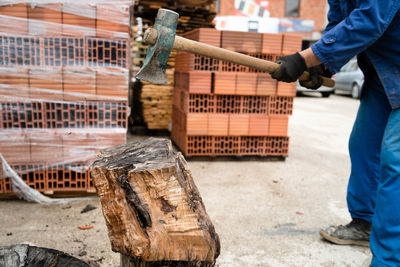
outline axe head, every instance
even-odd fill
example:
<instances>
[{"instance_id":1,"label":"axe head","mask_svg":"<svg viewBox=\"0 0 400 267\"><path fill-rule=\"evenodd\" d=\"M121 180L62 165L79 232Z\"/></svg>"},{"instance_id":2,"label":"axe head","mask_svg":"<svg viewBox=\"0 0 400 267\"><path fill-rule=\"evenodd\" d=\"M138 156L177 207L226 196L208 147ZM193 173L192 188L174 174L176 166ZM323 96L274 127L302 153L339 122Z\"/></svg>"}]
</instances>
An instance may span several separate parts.
<instances>
[{"instance_id":1,"label":"axe head","mask_svg":"<svg viewBox=\"0 0 400 267\"><path fill-rule=\"evenodd\" d=\"M148 46L145 62L139 71L136 75L136 78L142 80L150 82L156 84L163 84L167 83L166 74L166 70L168 58L172 49L174 43L177 24L179 15L175 12L167 9L159 9L153 28L157 30L157 39L155 43Z\"/></svg>"}]
</instances>

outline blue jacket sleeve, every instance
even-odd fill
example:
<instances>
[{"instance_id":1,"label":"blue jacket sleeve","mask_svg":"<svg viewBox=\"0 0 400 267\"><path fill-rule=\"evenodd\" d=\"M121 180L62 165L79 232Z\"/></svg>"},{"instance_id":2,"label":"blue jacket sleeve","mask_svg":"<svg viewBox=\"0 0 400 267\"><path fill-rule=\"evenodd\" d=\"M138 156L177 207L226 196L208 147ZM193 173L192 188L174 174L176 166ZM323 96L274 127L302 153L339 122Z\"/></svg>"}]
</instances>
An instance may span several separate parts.
<instances>
[{"instance_id":1,"label":"blue jacket sleeve","mask_svg":"<svg viewBox=\"0 0 400 267\"><path fill-rule=\"evenodd\" d=\"M399 9L400 4L400 0L372 0L368 1L361 1L360 6L352 11L349 16L342 20L323 34L322 39L313 45L311 47L314 53L331 72L337 72L346 62L366 49L378 39L382 36L385 31L390 24ZM333 9L332 20L332 25L337 22L338 16Z\"/></svg>"},{"instance_id":2,"label":"blue jacket sleeve","mask_svg":"<svg viewBox=\"0 0 400 267\"><path fill-rule=\"evenodd\" d=\"M325 33L327 32L343 20L340 8L340 4L338 0L328 0L329 5L329 9L327 17L328 19L328 24L325 29L324 32Z\"/></svg>"}]
</instances>

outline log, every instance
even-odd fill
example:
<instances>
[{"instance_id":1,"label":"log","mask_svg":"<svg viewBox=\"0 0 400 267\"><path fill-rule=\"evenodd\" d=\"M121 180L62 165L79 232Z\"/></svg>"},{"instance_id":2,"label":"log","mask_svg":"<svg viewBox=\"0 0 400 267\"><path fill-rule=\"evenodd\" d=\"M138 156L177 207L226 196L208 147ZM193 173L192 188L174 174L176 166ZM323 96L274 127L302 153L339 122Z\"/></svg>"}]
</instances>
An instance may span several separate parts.
<instances>
[{"instance_id":1,"label":"log","mask_svg":"<svg viewBox=\"0 0 400 267\"><path fill-rule=\"evenodd\" d=\"M220 245L219 238L209 217L206 212L204 204L185 160L181 153L173 150L170 139L150 138L144 141L135 142L106 149L101 152L91 166L91 173L102 207L113 251L123 253L121 262L123 267L140 266L213 266L220 251Z\"/></svg>"},{"instance_id":2,"label":"log","mask_svg":"<svg viewBox=\"0 0 400 267\"><path fill-rule=\"evenodd\" d=\"M13 267L17 266L22 267L34 266L53 267L68 267L72 266L77 267L91 267L88 264L63 252L56 250L47 248L32 246L25 244L20 244L6 247L0 247L0 266L7 267Z\"/></svg>"}]
</instances>

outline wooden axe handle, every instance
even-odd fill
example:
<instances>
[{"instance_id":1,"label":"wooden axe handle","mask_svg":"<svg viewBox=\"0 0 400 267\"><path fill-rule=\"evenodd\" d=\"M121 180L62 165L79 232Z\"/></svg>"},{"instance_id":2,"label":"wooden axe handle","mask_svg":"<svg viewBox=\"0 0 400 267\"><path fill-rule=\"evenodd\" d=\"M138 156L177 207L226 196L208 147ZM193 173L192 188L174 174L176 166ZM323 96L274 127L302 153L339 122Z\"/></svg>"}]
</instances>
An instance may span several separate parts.
<instances>
[{"instance_id":1,"label":"wooden axe handle","mask_svg":"<svg viewBox=\"0 0 400 267\"><path fill-rule=\"evenodd\" d=\"M272 73L279 68L279 64L265 60L260 59L235 52L225 49L194 41L179 36L175 36L175 41L173 47L176 50L183 51L217 59L229 62L246 66L264 71ZM322 76L322 85L329 87L334 87L335 83L332 79ZM309 72L304 72L299 79L301 81L309 79Z\"/></svg>"},{"instance_id":2,"label":"wooden axe handle","mask_svg":"<svg viewBox=\"0 0 400 267\"><path fill-rule=\"evenodd\" d=\"M246 66L264 71L272 73L279 68L279 64L265 60L260 59L235 52L225 49L194 41L179 36L175 36L173 47L175 50L187 52L221 60L237 64ZM156 29L151 28L145 31L144 39L145 43L153 45L157 42L158 34ZM322 76L322 85L333 88L335 84L334 80ZM304 72L299 79L300 81L309 80L309 72Z\"/></svg>"}]
</instances>

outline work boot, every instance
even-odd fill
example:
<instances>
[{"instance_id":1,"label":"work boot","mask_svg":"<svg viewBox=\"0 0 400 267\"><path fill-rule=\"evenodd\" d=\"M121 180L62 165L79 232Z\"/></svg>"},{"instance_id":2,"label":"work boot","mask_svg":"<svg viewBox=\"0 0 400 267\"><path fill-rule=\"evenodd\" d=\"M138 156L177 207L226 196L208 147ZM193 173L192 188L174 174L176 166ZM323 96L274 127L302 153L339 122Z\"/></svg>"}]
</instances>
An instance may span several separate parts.
<instances>
[{"instance_id":1,"label":"work boot","mask_svg":"<svg viewBox=\"0 0 400 267\"><path fill-rule=\"evenodd\" d=\"M371 229L371 223L360 219L353 219L350 223L344 226L343 225L335 226L331 226L325 229L320 230L320 235L325 239L333 243L341 245L356 245L369 247L369 240Z\"/></svg>"}]
</instances>

